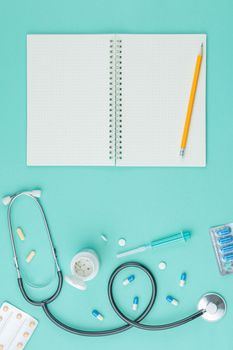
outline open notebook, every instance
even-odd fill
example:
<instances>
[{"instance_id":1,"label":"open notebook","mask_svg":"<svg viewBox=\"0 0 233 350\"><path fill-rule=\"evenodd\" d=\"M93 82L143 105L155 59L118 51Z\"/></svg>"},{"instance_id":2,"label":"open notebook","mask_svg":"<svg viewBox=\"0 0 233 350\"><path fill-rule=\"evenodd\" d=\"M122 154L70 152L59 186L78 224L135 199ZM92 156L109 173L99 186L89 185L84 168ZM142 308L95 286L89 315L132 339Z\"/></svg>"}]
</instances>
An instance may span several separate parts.
<instances>
[{"instance_id":1,"label":"open notebook","mask_svg":"<svg viewBox=\"0 0 233 350\"><path fill-rule=\"evenodd\" d=\"M192 35L140 35L111 34L107 35L27 35L27 165L83 165L120 166L205 166L206 161L205 118L206 60L206 34ZM179 155L180 145L197 55L203 42L204 49L203 57L185 155L182 159Z\"/></svg>"}]
</instances>

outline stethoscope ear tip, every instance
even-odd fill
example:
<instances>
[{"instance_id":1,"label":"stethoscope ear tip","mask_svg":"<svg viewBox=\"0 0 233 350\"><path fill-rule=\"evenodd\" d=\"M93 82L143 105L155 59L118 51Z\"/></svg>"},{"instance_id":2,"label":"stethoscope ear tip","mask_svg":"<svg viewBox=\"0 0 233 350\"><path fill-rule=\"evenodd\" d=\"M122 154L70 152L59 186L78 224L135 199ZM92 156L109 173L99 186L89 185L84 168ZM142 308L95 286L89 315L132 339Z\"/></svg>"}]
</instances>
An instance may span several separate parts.
<instances>
[{"instance_id":1,"label":"stethoscope ear tip","mask_svg":"<svg viewBox=\"0 0 233 350\"><path fill-rule=\"evenodd\" d=\"M21 192L16 194L12 196L9 196L9 195L2 198L2 203L6 206L8 206L12 200L12 199L24 194L26 195L30 195L36 198L40 198L42 194L42 191L38 189L34 189L36 190Z\"/></svg>"},{"instance_id":2,"label":"stethoscope ear tip","mask_svg":"<svg viewBox=\"0 0 233 350\"><path fill-rule=\"evenodd\" d=\"M40 190L32 190L31 193L34 197L39 198L41 197L42 193L42 191Z\"/></svg>"},{"instance_id":3,"label":"stethoscope ear tip","mask_svg":"<svg viewBox=\"0 0 233 350\"><path fill-rule=\"evenodd\" d=\"M3 205L8 206L11 201L11 197L10 196L6 196L2 198L2 201Z\"/></svg>"}]
</instances>

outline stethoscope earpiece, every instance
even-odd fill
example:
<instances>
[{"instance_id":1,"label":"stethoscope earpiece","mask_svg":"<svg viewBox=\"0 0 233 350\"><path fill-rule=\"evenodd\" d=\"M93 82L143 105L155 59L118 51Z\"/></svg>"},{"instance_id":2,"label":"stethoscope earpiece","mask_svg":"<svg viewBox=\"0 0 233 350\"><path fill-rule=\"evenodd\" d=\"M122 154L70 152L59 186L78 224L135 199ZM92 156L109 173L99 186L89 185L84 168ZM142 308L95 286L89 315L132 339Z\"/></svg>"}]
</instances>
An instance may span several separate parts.
<instances>
[{"instance_id":1,"label":"stethoscope earpiece","mask_svg":"<svg viewBox=\"0 0 233 350\"><path fill-rule=\"evenodd\" d=\"M2 201L3 205L8 206L11 201L12 197L10 196L6 196L2 198Z\"/></svg>"},{"instance_id":2,"label":"stethoscope earpiece","mask_svg":"<svg viewBox=\"0 0 233 350\"><path fill-rule=\"evenodd\" d=\"M26 195L32 196L36 198L40 198L42 194L42 191L38 189L36 189L34 190L22 192L19 195L25 194ZM18 194L11 196L9 196L9 195L2 198L2 201L3 205L8 206L14 197L18 196Z\"/></svg>"},{"instance_id":3,"label":"stethoscope earpiece","mask_svg":"<svg viewBox=\"0 0 233 350\"><path fill-rule=\"evenodd\" d=\"M42 191L40 190L33 190L29 193L31 193L31 195L37 198L40 198L42 194Z\"/></svg>"}]
</instances>

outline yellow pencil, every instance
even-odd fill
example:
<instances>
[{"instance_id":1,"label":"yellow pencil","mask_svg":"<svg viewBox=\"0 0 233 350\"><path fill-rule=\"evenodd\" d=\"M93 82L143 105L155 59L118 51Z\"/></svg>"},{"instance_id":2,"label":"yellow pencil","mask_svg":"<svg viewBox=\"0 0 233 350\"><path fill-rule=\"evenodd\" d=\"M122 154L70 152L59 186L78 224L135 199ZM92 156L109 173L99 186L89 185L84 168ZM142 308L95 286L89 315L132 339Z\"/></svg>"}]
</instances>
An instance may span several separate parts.
<instances>
[{"instance_id":1,"label":"yellow pencil","mask_svg":"<svg viewBox=\"0 0 233 350\"><path fill-rule=\"evenodd\" d=\"M200 71L203 54L203 44L201 44L200 52L199 53L196 60L196 64L193 78L191 90L189 100L186 116L186 118L184 126L182 138L180 150L180 156L184 156L185 149L186 147L189 130L192 114L193 107L195 98L198 80Z\"/></svg>"}]
</instances>

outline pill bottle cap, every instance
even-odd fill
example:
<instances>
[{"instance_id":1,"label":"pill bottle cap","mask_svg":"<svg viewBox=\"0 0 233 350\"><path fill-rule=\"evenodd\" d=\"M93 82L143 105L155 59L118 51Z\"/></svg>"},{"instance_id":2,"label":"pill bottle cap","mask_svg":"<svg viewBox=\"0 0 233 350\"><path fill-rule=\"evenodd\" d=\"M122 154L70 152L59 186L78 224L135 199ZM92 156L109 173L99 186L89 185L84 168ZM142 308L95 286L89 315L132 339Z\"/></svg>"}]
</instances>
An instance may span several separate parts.
<instances>
[{"instance_id":1,"label":"pill bottle cap","mask_svg":"<svg viewBox=\"0 0 233 350\"><path fill-rule=\"evenodd\" d=\"M87 287L86 283L82 280L78 278L74 275L70 276L66 275L65 277L65 281L69 284L75 288L82 290L86 290L87 288Z\"/></svg>"}]
</instances>

